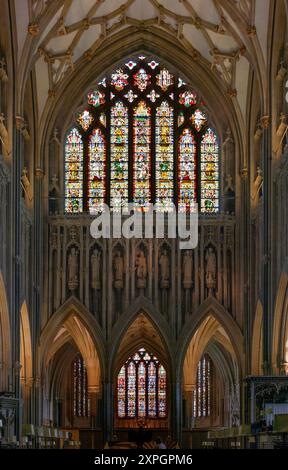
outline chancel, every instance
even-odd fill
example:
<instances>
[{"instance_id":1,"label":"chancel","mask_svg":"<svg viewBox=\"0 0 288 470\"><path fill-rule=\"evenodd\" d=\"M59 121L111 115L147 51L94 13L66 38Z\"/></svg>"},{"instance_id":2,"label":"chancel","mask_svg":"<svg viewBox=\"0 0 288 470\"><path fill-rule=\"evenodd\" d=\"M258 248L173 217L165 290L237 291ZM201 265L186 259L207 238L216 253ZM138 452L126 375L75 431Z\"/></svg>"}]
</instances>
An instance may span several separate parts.
<instances>
[{"instance_id":1,"label":"chancel","mask_svg":"<svg viewBox=\"0 0 288 470\"><path fill-rule=\"evenodd\" d=\"M0 0L0 444L2 448L117 449L278 448L288 446L288 29L288 0ZM181 232L179 219L197 211L195 245L180 244L193 232ZM116 235L105 230L104 216L122 221ZM142 218L145 228L138 237L133 219ZM163 222L163 231L155 227L156 214ZM168 229L167 220L176 221L175 233ZM103 465L113 460L103 456ZM155 214L149 219L151 205Z\"/></svg>"}]
</instances>

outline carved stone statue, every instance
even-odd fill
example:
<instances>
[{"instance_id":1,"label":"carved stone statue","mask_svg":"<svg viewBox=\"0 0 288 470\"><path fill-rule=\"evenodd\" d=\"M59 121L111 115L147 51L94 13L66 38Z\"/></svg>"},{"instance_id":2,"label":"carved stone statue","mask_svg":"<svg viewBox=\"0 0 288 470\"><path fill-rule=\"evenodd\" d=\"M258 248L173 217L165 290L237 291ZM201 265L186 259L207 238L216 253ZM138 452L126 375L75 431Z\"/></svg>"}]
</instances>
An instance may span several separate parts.
<instances>
[{"instance_id":1,"label":"carved stone statue","mask_svg":"<svg viewBox=\"0 0 288 470\"><path fill-rule=\"evenodd\" d=\"M233 179L231 175L229 173L226 178L226 181L225 192L232 191L234 191Z\"/></svg>"},{"instance_id":2,"label":"carved stone statue","mask_svg":"<svg viewBox=\"0 0 288 470\"><path fill-rule=\"evenodd\" d=\"M68 286L71 291L74 291L78 286L78 252L75 247L73 247L68 257Z\"/></svg>"},{"instance_id":3,"label":"carved stone statue","mask_svg":"<svg viewBox=\"0 0 288 470\"><path fill-rule=\"evenodd\" d=\"M206 284L208 289L212 289L216 287L216 273L217 269L216 260L216 256L214 250L210 247L206 253L205 259L206 263Z\"/></svg>"},{"instance_id":4,"label":"carved stone statue","mask_svg":"<svg viewBox=\"0 0 288 470\"><path fill-rule=\"evenodd\" d=\"M147 271L147 265L146 258L144 252L140 249L136 258L136 271L137 283L137 287L141 289L146 287Z\"/></svg>"},{"instance_id":5,"label":"carved stone statue","mask_svg":"<svg viewBox=\"0 0 288 470\"><path fill-rule=\"evenodd\" d=\"M192 250L186 250L183 259L182 269L183 273L183 285L184 289L190 289L192 286L192 282L193 262Z\"/></svg>"},{"instance_id":6,"label":"carved stone statue","mask_svg":"<svg viewBox=\"0 0 288 470\"><path fill-rule=\"evenodd\" d=\"M22 174L21 179L25 193L29 201L32 201L33 197L33 193L31 184L29 180L27 167L24 167L22 171Z\"/></svg>"},{"instance_id":7,"label":"carved stone statue","mask_svg":"<svg viewBox=\"0 0 288 470\"><path fill-rule=\"evenodd\" d=\"M168 288L169 286L170 272L170 262L167 250L165 248L161 255L159 260L160 270L160 284L161 288Z\"/></svg>"},{"instance_id":8,"label":"carved stone statue","mask_svg":"<svg viewBox=\"0 0 288 470\"><path fill-rule=\"evenodd\" d=\"M94 249L91 259L91 285L92 289L99 290L101 289L100 273L101 257L101 252L96 249Z\"/></svg>"},{"instance_id":9,"label":"carved stone statue","mask_svg":"<svg viewBox=\"0 0 288 470\"><path fill-rule=\"evenodd\" d=\"M124 260L122 255L120 251L118 250L114 258L114 287L117 289L123 289L124 285Z\"/></svg>"}]
</instances>

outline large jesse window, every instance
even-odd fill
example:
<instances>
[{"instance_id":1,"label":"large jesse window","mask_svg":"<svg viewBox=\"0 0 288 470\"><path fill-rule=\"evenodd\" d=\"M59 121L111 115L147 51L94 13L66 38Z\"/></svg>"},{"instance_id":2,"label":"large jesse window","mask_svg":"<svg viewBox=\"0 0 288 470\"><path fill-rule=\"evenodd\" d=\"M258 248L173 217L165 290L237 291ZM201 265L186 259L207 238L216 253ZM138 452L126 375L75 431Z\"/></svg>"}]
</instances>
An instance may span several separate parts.
<instances>
[{"instance_id":1,"label":"large jesse window","mask_svg":"<svg viewBox=\"0 0 288 470\"><path fill-rule=\"evenodd\" d=\"M79 114L74 127L67 132L65 143L65 213L100 212L105 202L114 210L125 208L130 201L139 205L144 209L150 203L154 203L162 211L170 211L173 204L185 210L197 202L202 213L217 213L219 209L219 145L217 136L208 119L207 112L199 96L184 83L183 79L152 59L141 56L136 60L131 60L100 81L87 95L87 106Z\"/></svg>"}]
</instances>

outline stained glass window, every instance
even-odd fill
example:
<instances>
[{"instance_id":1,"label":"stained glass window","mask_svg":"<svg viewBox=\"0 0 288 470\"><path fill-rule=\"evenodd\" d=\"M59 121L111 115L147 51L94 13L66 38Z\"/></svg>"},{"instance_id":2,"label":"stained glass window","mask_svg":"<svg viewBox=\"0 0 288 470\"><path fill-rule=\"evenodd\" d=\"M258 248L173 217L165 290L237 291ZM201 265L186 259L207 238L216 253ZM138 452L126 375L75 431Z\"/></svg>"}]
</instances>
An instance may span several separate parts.
<instances>
[{"instance_id":1,"label":"stained glass window","mask_svg":"<svg viewBox=\"0 0 288 470\"><path fill-rule=\"evenodd\" d=\"M89 150L89 168L88 191L89 205L90 213L95 213L101 211L103 208L103 204L105 200L105 174L106 158L105 141L103 136L100 130L96 128L93 132L90 137Z\"/></svg>"},{"instance_id":2,"label":"stained glass window","mask_svg":"<svg viewBox=\"0 0 288 470\"><path fill-rule=\"evenodd\" d=\"M111 111L111 178L110 182L111 188L110 205L116 210L124 206L127 206L128 200L128 111L122 102L117 102Z\"/></svg>"},{"instance_id":3,"label":"stained glass window","mask_svg":"<svg viewBox=\"0 0 288 470\"><path fill-rule=\"evenodd\" d=\"M122 69L120 69L111 75L111 85L114 86L117 91L121 91L125 88L124 87L128 85L128 80L129 76L128 75L124 73Z\"/></svg>"},{"instance_id":4,"label":"stained glass window","mask_svg":"<svg viewBox=\"0 0 288 470\"><path fill-rule=\"evenodd\" d=\"M90 126L94 120L94 119L90 112L86 110L80 114L78 118L78 122L84 131L87 131Z\"/></svg>"},{"instance_id":5,"label":"stained glass window","mask_svg":"<svg viewBox=\"0 0 288 470\"><path fill-rule=\"evenodd\" d=\"M151 168L151 122L150 118L151 112L149 108L144 101L141 101L134 111L134 131L133 135L134 143L134 173L133 178L134 182L133 195L134 203L143 207L147 206L150 202L150 190L151 180L150 176Z\"/></svg>"},{"instance_id":6,"label":"stained glass window","mask_svg":"<svg viewBox=\"0 0 288 470\"><path fill-rule=\"evenodd\" d=\"M184 210L191 205L191 201L195 201L196 183L196 149L195 140L193 135L190 129L184 129L184 130L180 137L179 144L179 205L181 210Z\"/></svg>"},{"instance_id":7,"label":"stained glass window","mask_svg":"<svg viewBox=\"0 0 288 470\"><path fill-rule=\"evenodd\" d=\"M179 103L185 106L186 107L190 107L196 104L197 100L197 96L194 92L186 91L179 95Z\"/></svg>"},{"instance_id":8,"label":"stained glass window","mask_svg":"<svg viewBox=\"0 0 288 470\"><path fill-rule=\"evenodd\" d=\"M191 120L196 130L199 132L207 122L207 118L205 114L199 109L198 109L192 114L191 119Z\"/></svg>"},{"instance_id":9,"label":"stained glass window","mask_svg":"<svg viewBox=\"0 0 288 470\"><path fill-rule=\"evenodd\" d=\"M180 206L181 210L188 210L197 202L203 214L216 214L220 211L219 176L219 163L220 155L217 135L208 118L202 97L189 86L177 72L172 72L155 58L142 56L132 57L106 77L97 80L86 96L86 109L78 112L74 128L68 134L65 144L65 213L94 212L102 207L104 202L117 211L127 207L128 202L137 203L144 212L149 203L157 204L159 211L169 211L173 204Z\"/></svg>"},{"instance_id":10,"label":"stained glass window","mask_svg":"<svg viewBox=\"0 0 288 470\"><path fill-rule=\"evenodd\" d=\"M147 87L150 83L150 81L151 75L148 74L145 69L141 68L134 76L134 83L138 88L139 90L143 92Z\"/></svg>"},{"instance_id":11,"label":"stained glass window","mask_svg":"<svg viewBox=\"0 0 288 470\"><path fill-rule=\"evenodd\" d=\"M99 91L93 91L95 92L90 92L87 97L88 99L88 104L89 104L95 107L99 107L101 105L105 104L105 94Z\"/></svg>"},{"instance_id":12,"label":"stained glass window","mask_svg":"<svg viewBox=\"0 0 288 470\"><path fill-rule=\"evenodd\" d=\"M201 146L201 211L204 213L213 213L218 212L219 208L219 148L217 136L213 130L210 127L206 132L202 139Z\"/></svg>"},{"instance_id":13,"label":"stained glass window","mask_svg":"<svg viewBox=\"0 0 288 470\"><path fill-rule=\"evenodd\" d=\"M133 418L137 417L148 418L166 418L167 414L167 378L166 371L164 367L153 354L149 353L142 347L134 356L130 357L121 368L118 375L117 388L117 410L119 418Z\"/></svg>"},{"instance_id":14,"label":"stained glass window","mask_svg":"<svg viewBox=\"0 0 288 470\"><path fill-rule=\"evenodd\" d=\"M157 76L157 84L162 90L163 91L167 91L167 90L173 83L173 76L168 70L164 68L160 72Z\"/></svg>"},{"instance_id":15,"label":"stained glass window","mask_svg":"<svg viewBox=\"0 0 288 470\"><path fill-rule=\"evenodd\" d=\"M87 375L85 363L81 355L79 353L74 360L72 364L72 382L73 404L73 417L88 417L90 413L90 409L88 395L87 379Z\"/></svg>"},{"instance_id":16,"label":"stained glass window","mask_svg":"<svg viewBox=\"0 0 288 470\"><path fill-rule=\"evenodd\" d=\"M75 127L69 133L66 139L65 148L65 211L69 213L75 213L82 212L83 208L83 198L82 200L83 192L83 145L82 138L79 132Z\"/></svg>"},{"instance_id":17,"label":"stained glass window","mask_svg":"<svg viewBox=\"0 0 288 470\"><path fill-rule=\"evenodd\" d=\"M118 375L118 415L121 416L125 416L126 410L125 412L126 394L126 374L125 367L123 366L120 371Z\"/></svg>"},{"instance_id":18,"label":"stained glass window","mask_svg":"<svg viewBox=\"0 0 288 470\"><path fill-rule=\"evenodd\" d=\"M212 362L209 356L206 353L199 362L197 372L197 379L196 390L194 391L193 406L193 414L195 418L205 417L209 417L211 414L211 405L212 383L212 372L213 368L212 366Z\"/></svg>"},{"instance_id":19,"label":"stained glass window","mask_svg":"<svg viewBox=\"0 0 288 470\"><path fill-rule=\"evenodd\" d=\"M169 105L167 101L165 101L157 108L156 115L156 204L161 209L168 210L173 207L174 192L173 194L174 182L173 176L174 162L173 144L174 142L173 121L174 117L173 110Z\"/></svg>"}]
</instances>

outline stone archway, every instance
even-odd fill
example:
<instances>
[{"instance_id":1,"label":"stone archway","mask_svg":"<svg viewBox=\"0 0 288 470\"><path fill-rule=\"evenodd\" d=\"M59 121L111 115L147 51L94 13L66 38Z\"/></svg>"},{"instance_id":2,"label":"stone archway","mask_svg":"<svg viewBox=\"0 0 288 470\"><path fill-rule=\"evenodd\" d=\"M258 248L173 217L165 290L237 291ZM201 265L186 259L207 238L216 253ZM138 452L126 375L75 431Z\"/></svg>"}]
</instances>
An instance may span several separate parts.
<instances>
[{"instance_id":1,"label":"stone archway","mask_svg":"<svg viewBox=\"0 0 288 470\"><path fill-rule=\"evenodd\" d=\"M113 374L113 398L114 426L119 432L119 428L138 428L140 421L145 423L145 427L151 431L158 429L166 433L169 427L169 422L171 415L171 366L170 355L158 325L153 322L153 321L145 311L140 309L139 313L135 315L127 326L125 331L122 333L112 366ZM161 418L157 415L155 419L150 417L146 408L146 415L143 419L138 417L130 419L128 418L124 419L118 416L117 409L117 382L119 371L138 351L144 349L150 357L154 356L159 363L157 367L161 364L165 370L166 376L166 396L167 404L165 417ZM148 396L149 392L148 385L148 375L146 375L147 384L146 393L147 404L149 400ZM145 373L148 374L148 367Z\"/></svg>"},{"instance_id":2,"label":"stone archway","mask_svg":"<svg viewBox=\"0 0 288 470\"><path fill-rule=\"evenodd\" d=\"M54 414L53 409L53 392L51 396L55 380L59 382L59 375L64 377L73 359L72 356L79 352L85 363L87 374L88 395L90 402L90 414L93 419L98 414L97 405L101 392L101 382L105 373L104 364L105 359L103 338L96 321L77 299L71 298L51 317L44 329L40 338L39 357L40 375L42 379L46 395L49 405L45 411L44 415L44 419L48 420L53 419ZM73 354L67 357L67 361L62 362L62 367L59 367L59 360L61 360L59 353L67 344L72 346Z\"/></svg>"},{"instance_id":3,"label":"stone archway","mask_svg":"<svg viewBox=\"0 0 288 470\"><path fill-rule=\"evenodd\" d=\"M241 349L243 342L241 331L229 314L215 299L209 299L203 303L191 323L190 328L183 337L179 349L179 368L182 375L179 380L182 385L182 396L186 405L184 416L182 416L182 427L190 432L191 428L220 426L236 424L240 424L240 382L242 375L243 353ZM196 396L199 385L199 366L204 357L211 362L213 370L209 387L213 387L211 394L211 408L205 418L201 420L197 411L195 412L195 404ZM182 410L177 411L182 414Z\"/></svg>"}]
</instances>

